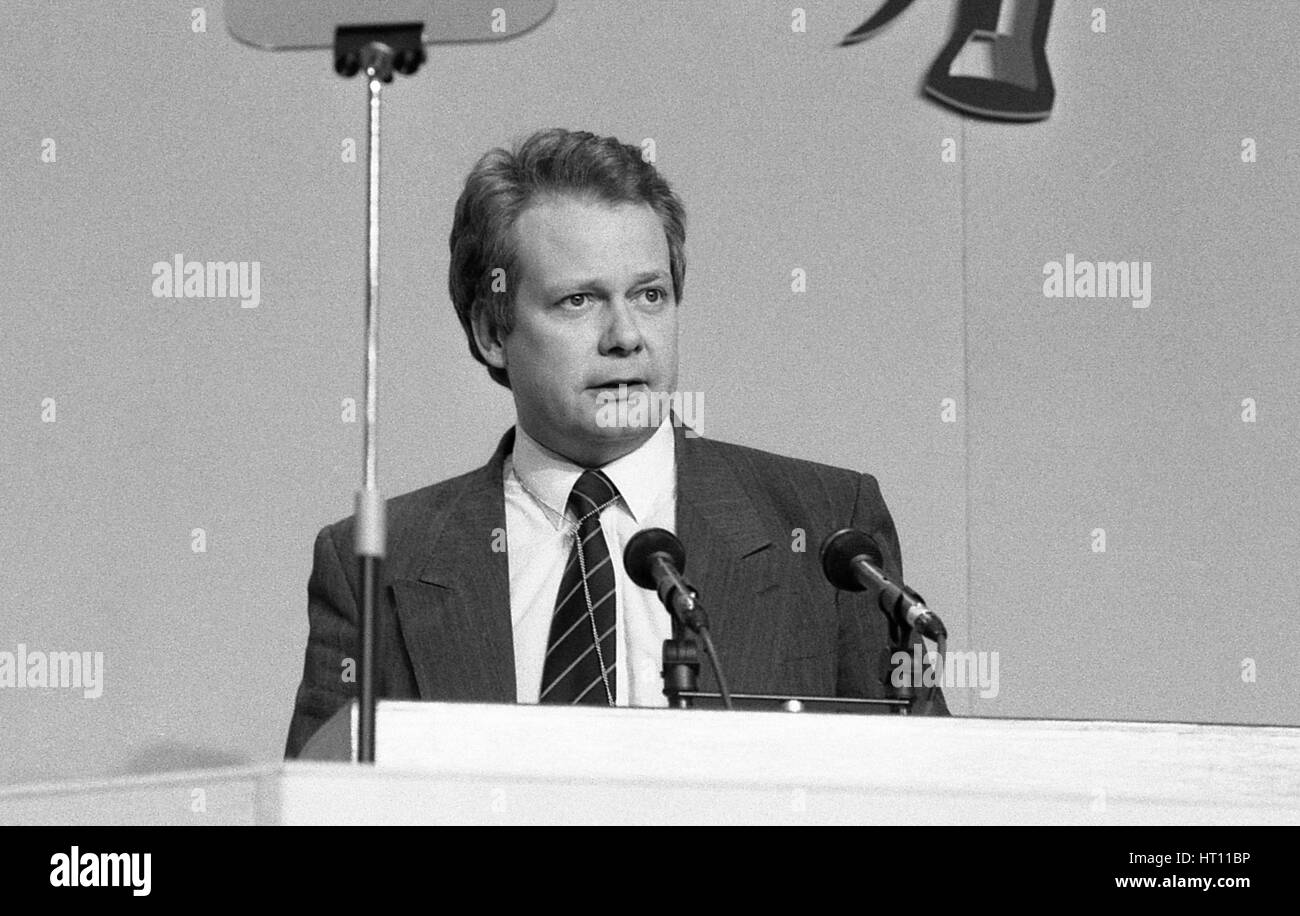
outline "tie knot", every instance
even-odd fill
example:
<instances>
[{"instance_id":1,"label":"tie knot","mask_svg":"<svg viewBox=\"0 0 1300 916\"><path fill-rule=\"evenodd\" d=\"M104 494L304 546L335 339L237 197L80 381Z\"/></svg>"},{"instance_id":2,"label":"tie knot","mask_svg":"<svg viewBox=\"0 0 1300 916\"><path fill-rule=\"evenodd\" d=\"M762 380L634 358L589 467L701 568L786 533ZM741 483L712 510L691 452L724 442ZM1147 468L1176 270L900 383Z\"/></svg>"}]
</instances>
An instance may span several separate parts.
<instances>
[{"instance_id":1,"label":"tie knot","mask_svg":"<svg viewBox=\"0 0 1300 916\"><path fill-rule=\"evenodd\" d=\"M589 469L583 472L573 487L568 504L578 519L582 519L602 507L613 499L619 496L618 490L609 478L600 470Z\"/></svg>"}]
</instances>

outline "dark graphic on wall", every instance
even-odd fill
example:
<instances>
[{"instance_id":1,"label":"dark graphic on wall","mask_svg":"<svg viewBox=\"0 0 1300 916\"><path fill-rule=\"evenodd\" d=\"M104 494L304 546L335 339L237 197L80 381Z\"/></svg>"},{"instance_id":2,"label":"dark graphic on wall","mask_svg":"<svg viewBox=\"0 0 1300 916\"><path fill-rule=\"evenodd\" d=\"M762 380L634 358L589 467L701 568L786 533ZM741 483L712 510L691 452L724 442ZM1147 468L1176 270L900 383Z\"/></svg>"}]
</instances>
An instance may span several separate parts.
<instances>
[{"instance_id":1,"label":"dark graphic on wall","mask_svg":"<svg viewBox=\"0 0 1300 916\"><path fill-rule=\"evenodd\" d=\"M924 85L925 92L939 102L966 114L995 120L1032 121L1049 117L1054 99L1054 88L1046 57L1045 44L1054 0L960 0L952 34L930 69ZM841 45L854 45L866 39L909 7L913 0L887 0L874 15L844 38ZM985 51L988 75L953 75L952 69L960 54Z\"/></svg>"}]
</instances>

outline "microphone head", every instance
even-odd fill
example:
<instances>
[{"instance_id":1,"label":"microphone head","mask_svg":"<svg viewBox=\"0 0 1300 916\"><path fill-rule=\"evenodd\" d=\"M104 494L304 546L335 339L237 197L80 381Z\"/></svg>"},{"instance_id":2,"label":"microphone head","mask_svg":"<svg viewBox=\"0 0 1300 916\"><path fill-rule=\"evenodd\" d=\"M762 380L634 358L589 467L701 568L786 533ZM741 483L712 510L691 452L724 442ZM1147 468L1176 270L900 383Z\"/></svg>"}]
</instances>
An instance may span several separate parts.
<instances>
[{"instance_id":1,"label":"microphone head","mask_svg":"<svg viewBox=\"0 0 1300 916\"><path fill-rule=\"evenodd\" d=\"M823 541L820 551L823 573L836 588L849 591L863 591L864 587L853 573L853 559L864 555L867 561L878 568L884 566L880 548L870 536L857 529L845 528L830 535Z\"/></svg>"},{"instance_id":2,"label":"microphone head","mask_svg":"<svg viewBox=\"0 0 1300 916\"><path fill-rule=\"evenodd\" d=\"M652 572L651 557L660 552L668 554L679 573L684 572L686 560L685 550L680 540L673 533L661 528L652 528L639 531L629 541L624 552L624 566L629 576L639 587L652 590L657 586Z\"/></svg>"}]
</instances>

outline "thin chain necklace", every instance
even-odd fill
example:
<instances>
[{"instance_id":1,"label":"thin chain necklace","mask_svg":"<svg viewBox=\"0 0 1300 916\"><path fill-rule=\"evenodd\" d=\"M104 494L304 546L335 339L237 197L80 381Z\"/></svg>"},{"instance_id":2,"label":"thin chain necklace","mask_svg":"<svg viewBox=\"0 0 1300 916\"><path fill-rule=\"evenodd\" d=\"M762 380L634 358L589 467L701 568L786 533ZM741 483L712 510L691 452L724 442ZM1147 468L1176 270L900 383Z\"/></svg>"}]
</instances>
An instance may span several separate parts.
<instances>
[{"instance_id":1,"label":"thin chain necklace","mask_svg":"<svg viewBox=\"0 0 1300 916\"><path fill-rule=\"evenodd\" d=\"M616 706L601 648L598 629L594 616L594 607L591 597L585 562L585 551L581 542L575 532L575 541L588 617L591 628L601 674L602 683L606 694L608 706Z\"/></svg>"},{"instance_id":2,"label":"thin chain necklace","mask_svg":"<svg viewBox=\"0 0 1300 916\"><path fill-rule=\"evenodd\" d=\"M523 490L552 520L552 524L558 524L564 527L563 535L567 538L576 535L582 523L593 515L598 515L605 508L618 501L620 497L617 493L609 500L585 514L574 523L569 521L566 513L558 511L548 504L530 488L516 470L511 470Z\"/></svg>"}]
</instances>

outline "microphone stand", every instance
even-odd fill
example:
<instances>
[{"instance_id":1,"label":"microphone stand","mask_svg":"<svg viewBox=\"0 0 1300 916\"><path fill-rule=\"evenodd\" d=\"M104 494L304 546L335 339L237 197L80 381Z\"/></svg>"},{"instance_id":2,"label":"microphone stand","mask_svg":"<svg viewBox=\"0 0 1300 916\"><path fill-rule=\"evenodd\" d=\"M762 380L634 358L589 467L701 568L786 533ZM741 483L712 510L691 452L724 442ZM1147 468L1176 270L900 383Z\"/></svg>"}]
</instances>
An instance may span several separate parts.
<instances>
[{"instance_id":1,"label":"microphone stand","mask_svg":"<svg viewBox=\"0 0 1300 916\"><path fill-rule=\"evenodd\" d=\"M672 638L664 640L662 657L663 663L664 693L669 702L669 708L682 709L692 709L693 701L689 695L697 691L698 673L701 665L697 643L687 635L686 629L676 614L672 614Z\"/></svg>"},{"instance_id":2,"label":"microphone stand","mask_svg":"<svg viewBox=\"0 0 1300 916\"><path fill-rule=\"evenodd\" d=\"M921 644L925 650L924 636L913 628L897 622L902 615L896 611L892 613L887 612L891 645L890 658L901 652L906 656L902 665L906 673L901 687L895 687L891 676L889 692L891 698L906 701L907 705L896 709L897 715L928 714L933 703L933 689L924 689L925 659L923 654L920 670L916 670L911 642L913 637L923 640ZM907 596L924 606L926 601L913 589L905 585L895 602L895 609ZM947 634L941 632L939 656L943 661ZM923 687L920 691L916 689L918 683Z\"/></svg>"},{"instance_id":3,"label":"microphone stand","mask_svg":"<svg viewBox=\"0 0 1300 916\"><path fill-rule=\"evenodd\" d=\"M361 655L358 666L360 692L357 743L357 763L374 763L375 750L375 713L376 697L374 664L377 643L376 614L381 567L386 550L385 503L378 489L376 428L377 422L378 323L379 301L379 208L381 88L392 80L394 71L411 76L427 58L422 41L423 22L379 25L339 26L335 34L334 65L336 72L347 78L364 71L368 89L367 208L367 247L365 313L363 460L362 486L356 493L355 535L354 550L360 564L361 607L360 612Z\"/></svg>"},{"instance_id":4,"label":"microphone stand","mask_svg":"<svg viewBox=\"0 0 1300 916\"><path fill-rule=\"evenodd\" d=\"M906 675L901 686L895 686L891 675L886 698L903 701L906 705L901 705L894 708L894 714L905 716L912 714L917 702L917 694L913 686L916 674L913 669L912 658L909 648L903 646L903 639L891 639L892 646L890 652L891 659L900 652L904 653L906 657L903 663ZM891 624L891 631L895 628Z\"/></svg>"}]
</instances>

